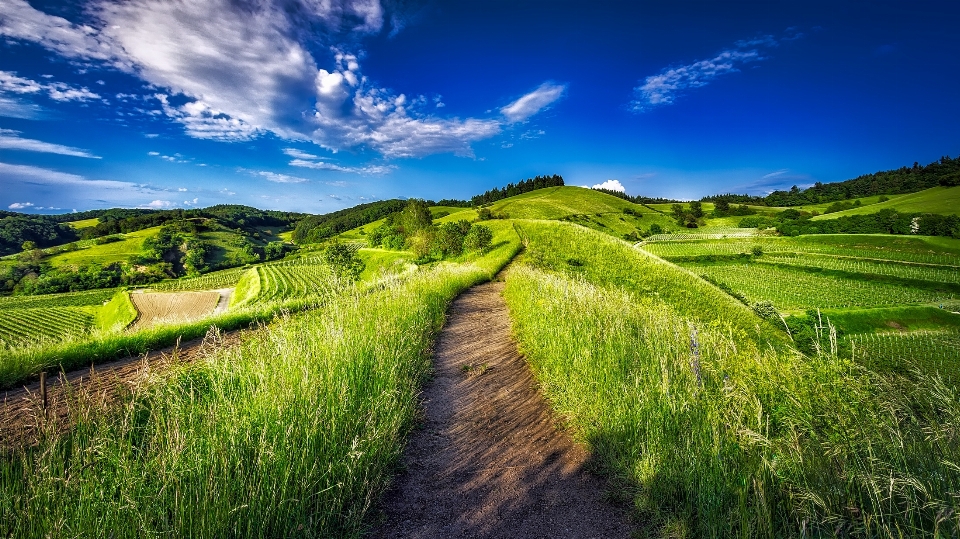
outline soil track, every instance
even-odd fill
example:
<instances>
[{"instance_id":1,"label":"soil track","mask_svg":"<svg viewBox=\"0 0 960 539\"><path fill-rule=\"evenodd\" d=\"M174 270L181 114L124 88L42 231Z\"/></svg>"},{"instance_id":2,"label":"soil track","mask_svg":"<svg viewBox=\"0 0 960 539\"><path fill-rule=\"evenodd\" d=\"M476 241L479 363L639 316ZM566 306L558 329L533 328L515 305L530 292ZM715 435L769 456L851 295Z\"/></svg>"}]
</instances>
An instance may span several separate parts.
<instances>
[{"instance_id":1,"label":"soil track","mask_svg":"<svg viewBox=\"0 0 960 539\"><path fill-rule=\"evenodd\" d=\"M39 380L18 388L0 391L0 450L36 444L38 435L45 426L58 430L69 428L71 410L76 412L79 406L88 411L105 411L123 392L131 390L171 364L190 362L202 357L217 348L238 343L244 330L220 333L210 332L205 337L191 340L142 355L99 364L88 369L82 369L60 374L48 380L48 408L45 420L41 401Z\"/></svg>"},{"instance_id":2,"label":"soil track","mask_svg":"<svg viewBox=\"0 0 960 539\"><path fill-rule=\"evenodd\" d=\"M602 501L602 482L584 470L590 455L558 428L511 336L509 314L501 294L504 283L486 283L464 293L453 303L436 349L434 379L425 387L423 425L411 438L402 461L405 470L383 501L384 520L372 536L381 538L518 537L613 538L631 535L625 511Z\"/></svg>"}]
</instances>

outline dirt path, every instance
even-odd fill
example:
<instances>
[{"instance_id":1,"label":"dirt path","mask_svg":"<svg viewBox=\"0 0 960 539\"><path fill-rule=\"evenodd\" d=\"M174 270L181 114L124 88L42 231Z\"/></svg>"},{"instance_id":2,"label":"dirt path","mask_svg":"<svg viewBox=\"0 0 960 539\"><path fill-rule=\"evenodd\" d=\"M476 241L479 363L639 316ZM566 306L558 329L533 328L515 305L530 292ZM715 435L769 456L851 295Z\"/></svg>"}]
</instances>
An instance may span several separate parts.
<instances>
[{"instance_id":1,"label":"dirt path","mask_svg":"<svg viewBox=\"0 0 960 539\"><path fill-rule=\"evenodd\" d=\"M436 348L434 377L424 390L424 424L412 436L401 463L405 469L383 503L384 521L372 535L381 538L517 537L612 538L629 536L626 512L602 502L602 483L585 470L589 455L557 427L548 406L535 387L535 380L511 337L509 313L501 296L503 282L480 285L461 295L452 305Z\"/></svg>"},{"instance_id":2,"label":"dirt path","mask_svg":"<svg viewBox=\"0 0 960 539\"><path fill-rule=\"evenodd\" d=\"M133 356L53 376L48 381L48 407L45 421L40 396L40 385L37 380L20 387L0 391L0 449L36 444L38 432L44 422L51 420L57 429L69 428L70 407L81 397L87 407L98 408L108 407L120 393L147 380L150 375L168 367L172 360L181 363L193 361L220 347L232 345L239 342L243 330L215 334L210 333L205 337L183 342L177 347L171 346L139 356Z\"/></svg>"}]
</instances>

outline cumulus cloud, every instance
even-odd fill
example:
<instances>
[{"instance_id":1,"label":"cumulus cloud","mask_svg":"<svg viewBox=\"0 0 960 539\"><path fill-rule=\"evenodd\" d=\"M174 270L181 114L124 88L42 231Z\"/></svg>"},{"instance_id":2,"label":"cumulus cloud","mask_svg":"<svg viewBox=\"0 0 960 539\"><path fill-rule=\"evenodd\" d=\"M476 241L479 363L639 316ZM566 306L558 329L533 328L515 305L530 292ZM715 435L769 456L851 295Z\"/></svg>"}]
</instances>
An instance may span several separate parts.
<instances>
[{"instance_id":1,"label":"cumulus cloud","mask_svg":"<svg viewBox=\"0 0 960 539\"><path fill-rule=\"evenodd\" d=\"M602 183L593 185L591 188L594 189L602 189L621 192L625 193L625 188L619 180L614 179L610 179Z\"/></svg>"},{"instance_id":2,"label":"cumulus cloud","mask_svg":"<svg viewBox=\"0 0 960 539\"><path fill-rule=\"evenodd\" d=\"M640 113L648 111L660 106L672 104L685 90L705 86L722 75L738 72L741 65L767 59L763 52L779 45L779 41L772 36L765 36L755 39L737 42L733 47L722 51L712 58L695 62L691 64L668 68L655 75L646 77L641 85L634 88L634 98L629 107L635 112ZM794 33L781 39L786 40L798 39L802 34Z\"/></svg>"},{"instance_id":3,"label":"cumulus cloud","mask_svg":"<svg viewBox=\"0 0 960 539\"><path fill-rule=\"evenodd\" d=\"M501 110L503 117L494 119L436 117L440 102L420 97L410 98L374 84L361 73L358 56L336 49L316 59L308 48L317 46L316 28L325 28L328 43L352 41L338 38L338 33L378 33L384 26L384 11L378 0L265 0L254 2L227 0L130 0L123 2L96 1L89 7L87 24L80 24L33 9L25 0L8 0L0 10L0 34L14 40L33 42L74 61L108 65L134 75L156 89L162 113L182 125L189 136L224 141L244 141L269 133L286 140L309 140L333 152L364 145L389 158L418 157L438 153L472 156L471 143L499 134L504 123L522 121L553 103L564 92L564 86L547 83ZM55 99L90 99L94 94L86 89L51 86L46 91ZM23 91L39 92L38 83L14 81Z\"/></svg>"},{"instance_id":4,"label":"cumulus cloud","mask_svg":"<svg viewBox=\"0 0 960 539\"><path fill-rule=\"evenodd\" d=\"M34 204L30 202L14 202L8 206L8 209L17 210L22 209L26 209L34 206Z\"/></svg>"},{"instance_id":5,"label":"cumulus cloud","mask_svg":"<svg viewBox=\"0 0 960 539\"><path fill-rule=\"evenodd\" d=\"M100 159L100 157L92 154L86 150L30 139L21 138L19 131L0 128L0 149L7 149L57 154L78 157Z\"/></svg>"},{"instance_id":6,"label":"cumulus cloud","mask_svg":"<svg viewBox=\"0 0 960 539\"><path fill-rule=\"evenodd\" d=\"M559 99L565 91L567 85L561 85L550 82L545 82L533 91L521 97L512 103L499 110L509 122L513 123L523 121L544 109Z\"/></svg>"}]
</instances>

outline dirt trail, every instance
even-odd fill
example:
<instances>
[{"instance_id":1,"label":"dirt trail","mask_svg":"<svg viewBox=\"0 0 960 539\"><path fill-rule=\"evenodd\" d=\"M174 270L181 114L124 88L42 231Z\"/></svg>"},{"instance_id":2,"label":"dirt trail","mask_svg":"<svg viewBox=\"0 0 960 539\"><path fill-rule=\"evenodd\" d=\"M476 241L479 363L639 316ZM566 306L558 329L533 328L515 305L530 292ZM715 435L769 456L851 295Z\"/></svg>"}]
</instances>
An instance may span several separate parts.
<instances>
[{"instance_id":1,"label":"dirt trail","mask_svg":"<svg viewBox=\"0 0 960 539\"><path fill-rule=\"evenodd\" d=\"M590 455L557 427L548 406L535 387L535 380L511 337L509 313L501 296L503 282L479 285L461 295L453 304L437 344L434 377L424 390L424 424L412 436L402 461L405 470L383 502L384 520L372 536L382 538L519 537L610 538L630 536L626 512L602 501L602 483L584 469Z\"/></svg>"},{"instance_id":2,"label":"dirt trail","mask_svg":"<svg viewBox=\"0 0 960 539\"><path fill-rule=\"evenodd\" d=\"M39 430L46 420L61 430L69 427L70 410L81 398L85 405L97 409L102 409L110 405L120 393L147 380L150 375L168 367L172 361L183 363L193 361L220 347L233 345L239 341L244 330L214 334L208 332L208 336L180 343L179 347L171 346L145 354L99 364L92 367L51 376L48 380L48 407L45 421L40 396L40 383L35 380L23 386L0 391L0 450L14 447L32 445L36 443Z\"/></svg>"}]
</instances>

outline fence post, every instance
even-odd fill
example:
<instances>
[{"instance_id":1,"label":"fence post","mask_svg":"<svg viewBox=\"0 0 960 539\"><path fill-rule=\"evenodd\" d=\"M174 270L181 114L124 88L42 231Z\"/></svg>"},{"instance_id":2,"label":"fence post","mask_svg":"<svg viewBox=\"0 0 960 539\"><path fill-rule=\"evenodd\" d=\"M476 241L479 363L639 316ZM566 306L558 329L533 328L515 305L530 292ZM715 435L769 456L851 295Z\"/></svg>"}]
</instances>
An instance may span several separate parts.
<instances>
[{"instance_id":1,"label":"fence post","mask_svg":"<svg viewBox=\"0 0 960 539\"><path fill-rule=\"evenodd\" d=\"M40 387L41 397L44 414L46 415L48 403L47 382L47 374L44 370L40 374Z\"/></svg>"}]
</instances>

